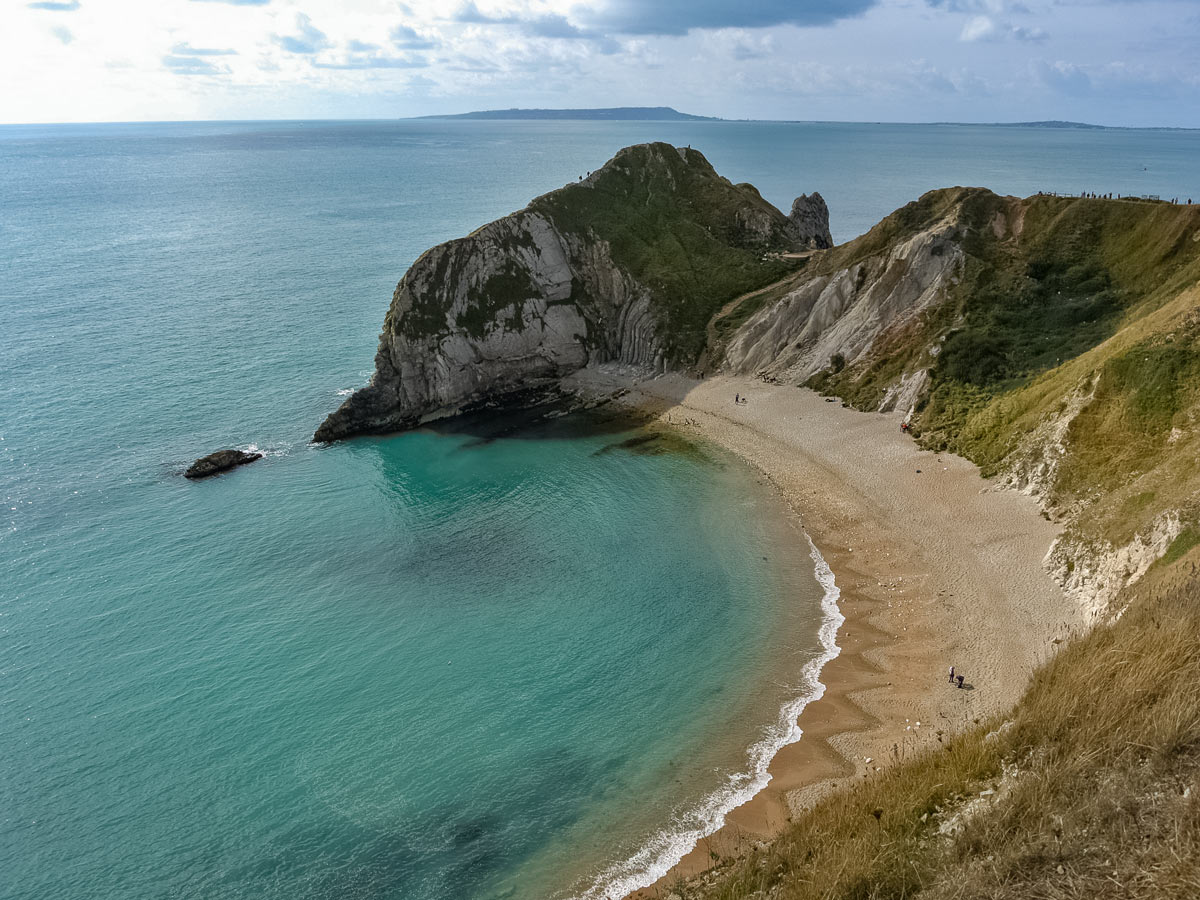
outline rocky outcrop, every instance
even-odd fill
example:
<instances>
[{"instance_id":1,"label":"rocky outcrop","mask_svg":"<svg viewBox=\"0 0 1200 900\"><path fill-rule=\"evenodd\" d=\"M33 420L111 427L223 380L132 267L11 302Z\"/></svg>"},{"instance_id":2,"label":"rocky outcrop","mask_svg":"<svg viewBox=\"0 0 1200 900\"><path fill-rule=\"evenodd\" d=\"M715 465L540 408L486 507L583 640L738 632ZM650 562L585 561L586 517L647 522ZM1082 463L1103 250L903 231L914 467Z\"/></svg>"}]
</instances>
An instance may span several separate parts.
<instances>
[{"instance_id":1,"label":"rocky outcrop","mask_svg":"<svg viewBox=\"0 0 1200 900\"><path fill-rule=\"evenodd\" d=\"M1118 546L1084 538L1076 531L1066 533L1055 541L1047 555L1046 566L1066 593L1094 620L1114 611L1112 605L1126 587L1137 582L1164 553L1184 527L1179 511L1171 509L1158 516L1151 526L1124 545Z\"/></svg>"},{"instance_id":2,"label":"rocky outcrop","mask_svg":"<svg viewBox=\"0 0 1200 900\"><path fill-rule=\"evenodd\" d=\"M369 385L355 393L318 428L314 440L327 442L359 433L398 430L554 381L593 362L618 361L658 370L693 363L703 348L706 321L729 299L786 275L787 264L770 252L797 249L797 225L747 185L735 185L718 175L699 151L662 144L628 147L586 179L536 199L526 208L424 253L399 282L386 317ZM819 214L812 197L803 199L809 231Z\"/></svg>"},{"instance_id":3,"label":"rocky outcrop","mask_svg":"<svg viewBox=\"0 0 1200 900\"><path fill-rule=\"evenodd\" d=\"M185 471L184 476L189 479L200 479L209 477L249 463L262 458L263 453L245 451L234 449L223 449L207 455L198 459Z\"/></svg>"},{"instance_id":4,"label":"rocky outcrop","mask_svg":"<svg viewBox=\"0 0 1200 900\"><path fill-rule=\"evenodd\" d=\"M942 301L964 256L956 237L959 224L953 214L884 247L879 252L848 261L846 265L822 268L798 279L779 299L754 314L727 344L724 367L735 372L757 374L799 384L829 366L835 355L851 366L869 354L883 335L905 328L926 310ZM898 378L888 408L912 405L924 382L914 371L902 388Z\"/></svg>"},{"instance_id":5,"label":"rocky outcrop","mask_svg":"<svg viewBox=\"0 0 1200 900\"><path fill-rule=\"evenodd\" d=\"M794 200L791 211L788 217L794 237L799 246L810 249L830 249L833 245L829 222L829 211L825 201L819 193L815 192L810 195L802 195Z\"/></svg>"}]
</instances>

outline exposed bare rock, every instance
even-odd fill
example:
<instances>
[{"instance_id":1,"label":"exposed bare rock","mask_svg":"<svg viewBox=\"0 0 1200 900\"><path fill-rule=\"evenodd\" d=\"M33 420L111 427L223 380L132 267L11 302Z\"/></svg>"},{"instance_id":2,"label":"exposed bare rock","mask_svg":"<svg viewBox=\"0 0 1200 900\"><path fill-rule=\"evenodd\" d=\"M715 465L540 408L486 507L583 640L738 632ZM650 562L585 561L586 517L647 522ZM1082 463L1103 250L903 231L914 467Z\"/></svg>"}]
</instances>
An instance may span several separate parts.
<instances>
[{"instance_id":1,"label":"exposed bare rock","mask_svg":"<svg viewBox=\"0 0 1200 900\"><path fill-rule=\"evenodd\" d=\"M833 246L829 223L829 211L826 203L820 194L815 192L810 195L801 195L794 200L791 211L788 218L792 226L794 237L800 246L811 249L827 249Z\"/></svg>"},{"instance_id":2,"label":"exposed bare rock","mask_svg":"<svg viewBox=\"0 0 1200 900\"><path fill-rule=\"evenodd\" d=\"M761 309L741 327L726 349L726 366L736 372L761 374L799 383L830 365L831 359L838 354L850 365L862 357L886 331L901 328L924 310L942 301L962 259L962 249L952 238L958 228L953 218L939 221L873 255L832 271L820 270L800 280L776 302ZM907 404L916 398L906 394Z\"/></svg>"},{"instance_id":3,"label":"exposed bare rock","mask_svg":"<svg viewBox=\"0 0 1200 900\"><path fill-rule=\"evenodd\" d=\"M430 249L414 263L397 286L385 320L370 385L354 393L316 432L316 441L331 441L357 433L399 430L556 380L593 362L615 361L659 370L692 364L703 349L708 318L732 297L775 280L788 272L788 264L769 252L796 249L795 225L748 185L734 185L717 174L699 151L660 143L626 148L588 178L534 200L527 208L488 224L468 236Z\"/></svg>"},{"instance_id":4,"label":"exposed bare rock","mask_svg":"<svg viewBox=\"0 0 1200 900\"><path fill-rule=\"evenodd\" d=\"M196 460L184 473L185 477L191 479L200 479L212 476L249 463L263 457L262 453L245 451L234 449L223 449L207 455Z\"/></svg>"}]
</instances>

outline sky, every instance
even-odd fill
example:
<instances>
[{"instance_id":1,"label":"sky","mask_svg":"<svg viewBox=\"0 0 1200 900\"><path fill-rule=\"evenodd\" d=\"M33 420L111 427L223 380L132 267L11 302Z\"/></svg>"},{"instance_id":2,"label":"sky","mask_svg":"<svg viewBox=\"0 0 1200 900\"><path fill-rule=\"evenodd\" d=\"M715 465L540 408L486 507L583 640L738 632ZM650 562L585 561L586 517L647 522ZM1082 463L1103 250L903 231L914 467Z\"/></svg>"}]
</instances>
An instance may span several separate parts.
<instances>
[{"instance_id":1,"label":"sky","mask_svg":"<svg viewBox=\"0 0 1200 900\"><path fill-rule=\"evenodd\" d=\"M0 0L0 123L310 118L391 118L515 107L672 106L682 111L728 118L898 122L1074 120L1110 125L1200 127L1200 0L405 0Z\"/></svg>"}]
</instances>

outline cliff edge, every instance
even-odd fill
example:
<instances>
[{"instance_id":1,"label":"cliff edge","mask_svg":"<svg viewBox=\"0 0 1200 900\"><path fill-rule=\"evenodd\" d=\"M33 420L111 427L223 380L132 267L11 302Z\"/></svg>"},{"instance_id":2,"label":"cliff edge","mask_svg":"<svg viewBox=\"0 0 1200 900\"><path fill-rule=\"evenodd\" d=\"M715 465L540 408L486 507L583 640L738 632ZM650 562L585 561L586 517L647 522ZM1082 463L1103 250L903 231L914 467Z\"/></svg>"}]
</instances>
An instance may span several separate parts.
<instances>
[{"instance_id":1,"label":"cliff edge","mask_svg":"<svg viewBox=\"0 0 1200 900\"><path fill-rule=\"evenodd\" d=\"M707 322L730 298L776 281L791 269L778 253L829 243L828 211L819 195L799 198L790 218L771 205L749 184L735 185L719 175L699 151L655 143L628 147L587 178L535 199L526 208L490 223L467 236L432 248L420 257L398 283L384 323L371 380L324 421L313 438L321 443L363 433L400 430L483 403L498 402L532 388L553 385L559 378L594 362L619 361L659 370L692 365L704 348Z\"/></svg>"}]
</instances>

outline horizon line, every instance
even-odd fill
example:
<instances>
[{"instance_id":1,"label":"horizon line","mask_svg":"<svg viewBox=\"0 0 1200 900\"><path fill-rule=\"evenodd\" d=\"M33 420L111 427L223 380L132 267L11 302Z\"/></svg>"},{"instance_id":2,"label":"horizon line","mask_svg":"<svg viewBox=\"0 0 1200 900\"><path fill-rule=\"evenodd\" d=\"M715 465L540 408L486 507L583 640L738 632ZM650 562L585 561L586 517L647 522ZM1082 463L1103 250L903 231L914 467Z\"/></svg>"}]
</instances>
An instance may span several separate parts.
<instances>
[{"instance_id":1,"label":"horizon line","mask_svg":"<svg viewBox=\"0 0 1200 900\"><path fill-rule=\"evenodd\" d=\"M35 127L53 127L77 125L154 125L359 122L409 122L454 119L467 122L518 122L522 121L553 122L581 121L608 124L620 122L660 122L674 124L757 124L919 126L1033 127L1056 127L1066 130L1073 128L1094 130L1198 131L1200 125L1114 125L1054 119L1012 121L962 121L942 120L930 121L863 119L791 119L701 117L693 119L528 119L519 118L470 119L461 113L439 113L410 116L337 117L333 116L260 118L89 120L13 122L0 122L0 128ZM471 112L491 112L495 111L577 109L568 108L514 107L495 110L476 110ZM582 107L579 111L586 111L593 108ZM633 109L654 107L625 107Z\"/></svg>"}]
</instances>

